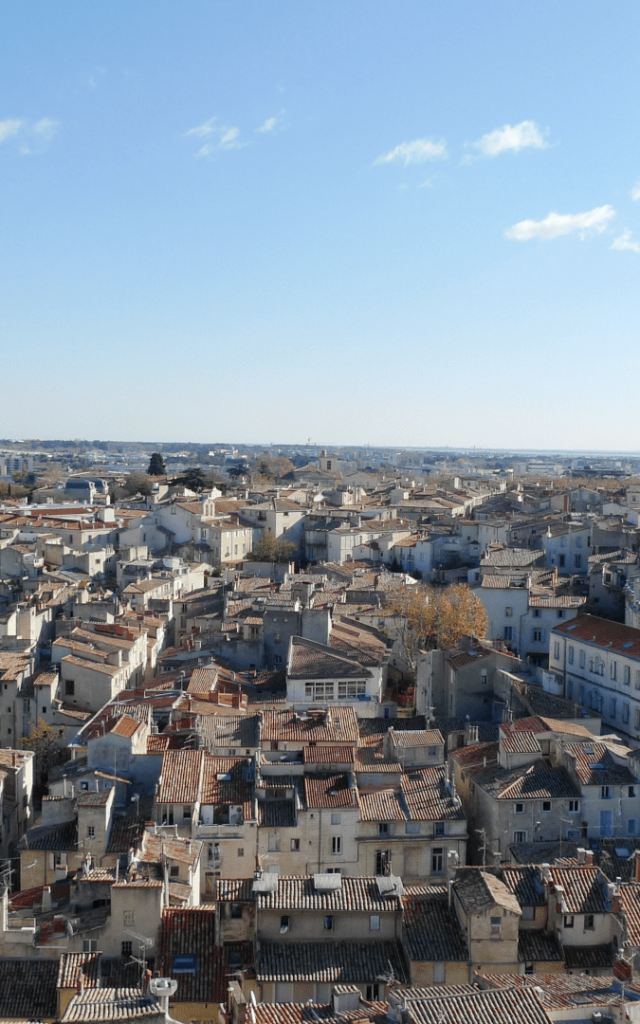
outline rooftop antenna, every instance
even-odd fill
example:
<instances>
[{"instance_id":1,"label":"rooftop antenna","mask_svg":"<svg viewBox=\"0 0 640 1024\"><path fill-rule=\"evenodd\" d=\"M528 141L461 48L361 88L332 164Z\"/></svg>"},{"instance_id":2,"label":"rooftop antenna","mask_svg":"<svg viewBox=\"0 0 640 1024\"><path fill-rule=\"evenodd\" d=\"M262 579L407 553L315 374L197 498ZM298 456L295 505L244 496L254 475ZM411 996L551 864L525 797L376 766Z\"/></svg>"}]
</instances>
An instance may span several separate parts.
<instances>
[{"instance_id":1,"label":"rooftop antenna","mask_svg":"<svg viewBox=\"0 0 640 1024\"><path fill-rule=\"evenodd\" d=\"M141 979L140 988L143 989L144 979L146 971L146 950L153 946L153 939L150 938L130 929L125 929L124 933L132 936L139 943L140 957L131 956L131 962L137 963L141 969Z\"/></svg>"}]
</instances>

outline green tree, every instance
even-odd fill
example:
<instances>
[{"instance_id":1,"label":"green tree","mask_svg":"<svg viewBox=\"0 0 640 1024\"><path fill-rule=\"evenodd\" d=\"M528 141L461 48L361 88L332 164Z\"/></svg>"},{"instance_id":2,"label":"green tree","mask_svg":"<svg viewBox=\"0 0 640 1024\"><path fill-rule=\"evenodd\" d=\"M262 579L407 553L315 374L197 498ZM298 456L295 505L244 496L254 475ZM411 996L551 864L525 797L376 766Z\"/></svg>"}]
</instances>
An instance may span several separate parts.
<instances>
[{"instance_id":1,"label":"green tree","mask_svg":"<svg viewBox=\"0 0 640 1024\"><path fill-rule=\"evenodd\" d=\"M34 752L35 756L34 767L34 783L37 795L40 796L46 791L49 773L52 769L68 760L68 752L61 737L55 729L40 717L27 736L21 738L20 743L23 748Z\"/></svg>"},{"instance_id":2,"label":"green tree","mask_svg":"<svg viewBox=\"0 0 640 1024\"><path fill-rule=\"evenodd\" d=\"M181 485L196 493L205 489L207 485L206 477L203 471L200 467L189 467L182 475L175 480L176 484Z\"/></svg>"},{"instance_id":3,"label":"green tree","mask_svg":"<svg viewBox=\"0 0 640 1024\"><path fill-rule=\"evenodd\" d=\"M161 453L155 452L150 456L149 466L146 473L151 476L162 476L166 474L166 468L164 459Z\"/></svg>"}]
</instances>

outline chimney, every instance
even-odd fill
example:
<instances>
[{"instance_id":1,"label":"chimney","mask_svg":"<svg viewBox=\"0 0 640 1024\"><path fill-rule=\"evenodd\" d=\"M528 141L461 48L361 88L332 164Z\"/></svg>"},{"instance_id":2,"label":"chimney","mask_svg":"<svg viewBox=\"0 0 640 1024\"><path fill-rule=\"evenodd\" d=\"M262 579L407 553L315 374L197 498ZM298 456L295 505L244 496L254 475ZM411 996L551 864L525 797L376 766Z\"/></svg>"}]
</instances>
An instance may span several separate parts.
<instances>
[{"instance_id":1,"label":"chimney","mask_svg":"<svg viewBox=\"0 0 640 1024\"><path fill-rule=\"evenodd\" d=\"M586 865L593 865L594 861L594 852L591 850L585 850Z\"/></svg>"}]
</instances>

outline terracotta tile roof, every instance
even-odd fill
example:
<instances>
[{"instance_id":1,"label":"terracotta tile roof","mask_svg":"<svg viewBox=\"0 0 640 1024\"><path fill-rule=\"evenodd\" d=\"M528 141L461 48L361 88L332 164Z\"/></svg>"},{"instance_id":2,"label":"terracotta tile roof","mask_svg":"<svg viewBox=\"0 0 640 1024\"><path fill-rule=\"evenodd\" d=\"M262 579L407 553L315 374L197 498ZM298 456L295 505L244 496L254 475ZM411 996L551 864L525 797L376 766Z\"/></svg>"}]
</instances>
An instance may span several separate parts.
<instances>
[{"instance_id":1,"label":"terracotta tile roof","mask_svg":"<svg viewBox=\"0 0 640 1024\"><path fill-rule=\"evenodd\" d=\"M361 821L404 821L409 820L409 815L402 799L401 794L392 788L387 788L368 793L364 792L359 793L361 816Z\"/></svg>"},{"instance_id":2,"label":"terracotta tile roof","mask_svg":"<svg viewBox=\"0 0 640 1024\"><path fill-rule=\"evenodd\" d=\"M297 822L296 818L294 800L268 799L270 800L262 800L257 802L258 814L258 825L263 827L272 828L295 827Z\"/></svg>"},{"instance_id":3,"label":"terracotta tile roof","mask_svg":"<svg viewBox=\"0 0 640 1024\"><path fill-rule=\"evenodd\" d=\"M286 711L264 710L260 717L260 740L261 744L277 741L297 742L305 745L313 742L324 745L331 745L345 743L357 744L359 735L357 718L352 707L329 706L327 715L308 713L298 714L291 710Z\"/></svg>"},{"instance_id":4,"label":"terracotta tile roof","mask_svg":"<svg viewBox=\"0 0 640 1024\"><path fill-rule=\"evenodd\" d=\"M46 851L77 851L78 834L77 829L77 822L73 820L62 824L46 825L37 824L23 835L19 842L19 850Z\"/></svg>"},{"instance_id":5,"label":"terracotta tile roof","mask_svg":"<svg viewBox=\"0 0 640 1024\"><path fill-rule=\"evenodd\" d=\"M323 745L321 746L306 746L303 751L303 759L305 764L354 764L354 748L349 746L335 746Z\"/></svg>"},{"instance_id":6,"label":"terracotta tile roof","mask_svg":"<svg viewBox=\"0 0 640 1024\"><path fill-rule=\"evenodd\" d=\"M174 997L174 1002L226 1002L229 979L239 967L253 967L253 948L251 942L235 942L222 946L216 945L215 905L206 905L196 908L167 908L163 909L160 943L159 962L162 976L173 978L179 983ZM185 965L194 969L184 972L183 964L175 962L177 957L187 957L191 961ZM230 959L236 963L230 967Z\"/></svg>"},{"instance_id":7,"label":"terracotta tile roof","mask_svg":"<svg viewBox=\"0 0 640 1024\"><path fill-rule=\"evenodd\" d=\"M382 742L379 736L374 735L360 740L363 744L355 751L355 769L357 773L401 773L403 767L397 760L385 756Z\"/></svg>"},{"instance_id":8,"label":"terracotta tile roof","mask_svg":"<svg viewBox=\"0 0 640 1024\"><path fill-rule=\"evenodd\" d=\"M607 912L605 884L607 880L598 867L590 865L573 865L569 867L550 866L551 880L554 886L562 886L564 890L563 913L576 914L594 913L603 914Z\"/></svg>"},{"instance_id":9,"label":"terracotta tile roof","mask_svg":"<svg viewBox=\"0 0 640 1024\"><path fill-rule=\"evenodd\" d=\"M501 868L501 879L506 887L516 898L521 907L528 906L546 906L547 902L544 891L543 885L539 882L535 867L531 865L506 865Z\"/></svg>"},{"instance_id":10,"label":"terracotta tile roof","mask_svg":"<svg viewBox=\"0 0 640 1024\"><path fill-rule=\"evenodd\" d=\"M400 728L393 728L393 734L392 738L393 744L397 747L432 746L444 745L445 741L443 736L439 729L431 730L407 730Z\"/></svg>"},{"instance_id":11,"label":"terracotta tile roof","mask_svg":"<svg viewBox=\"0 0 640 1024\"><path fill-rule=\"evenodd\" d=\"M391 895L382 895L377 877L353 876L339 876L339 888L329 891L322 889L322 881L326 876L309 875L285 877L279 876L276 890L272 892L256 892L256 901L259 910L298 910L328 912L358 911L377 914L381 913L400 912L402 908L401 896L397 891ZM384 882L392 880L384 878Z\"/></svg>"},{"instance_id":12,"label":"terracotta tile roof","mask_svg":"<svg viewBox=\"0 0 640 1024\"><path fill-rule=\"evenodd\" d=\"M193 804L198 800L201 793L204 750L166 750L163 758L157 798L157 803Z\"/></svg>"},{"instance_id":13,"label":"terracotta tile roof","mask_svg":"<svg viewBox=\"0 0 640 1024\"><path fill-rule=\"evenodd\" d=\"M81 983L82 987L93 988L98 987L100 983L100 974L99 969L100 953L79 952L75 953L62 953L60 958L57 985L58 989L75 988Z\"/></svg>"},{"instance_id":14,"label":"terracotta tile roof","mask_svg":"<svg viewBox=\"0 0 640 1024\"><path fill-rule=\"evenodd\" d=\"M453 883L453 891L467 914L473 914L486 908L497 905L520 917L522 913L518 900L502 881L490 872L477 868L458 868Z\"/></svg>"},{"instance_id":15,"label":"terracotta tile roof","mask_svg":"<svg viewBox=\"0 0 640 1024\"><path fill-rule=\"evenodd\" d=\"M349 786L349 777L346 773L331 775L308 775L303 777L305 802L308 808L355 808L359 806L357 788Z\"/></svg>"},{"instance_id":16,"label":"terracotta tile roof","mask_svg":"<svg viewBox=\"0 0 640 1024\"><path fill-rule=\"evenodd\" d=\"M337 655L325 646L300 637L292 637L287 673L288 677L292 679L347 679L354 678L361 679L371 677L371 672L356 661L349 658Z\"/></svg>"},{"instance_id":17,"label":"terracotta tile roof","mask_svg":"<svg viewBox=\"0 0 640 1024\"><path fill-rule=\"evenodd\" d=\"M545 1008L549 1011L583 1009L588 1019L590 1014L588 1003L594 1004L594 1008L598 1006L610 1006L612 1002L619 1002L621 993L619 983L610 976L589 976L584 974L540 973L533 975L482 973L482 985L487 983L496 988L534 988L538 986L542 988ZM634 1002L638 1000L639 990L637 983L627 983L626 987ZM536 934L528 931L529 935Z\"/></svg>"},{"instance_id":18,"label":"terracotta tile roof","mask_svg":"<svg viewBox=\"0 0 640 1024\"><path fill-rule=\"evenodd\" d=\"M640 659L640 630L615 621L585 614L581 615L567 623L563 623L552 630L551 634L559 634L582 643L587 643L600 647L604 647L625 657L636 659Z\"/></svg>"},{"instance_id":19,"label":"terracotta tile roof","mask_svg":"<svg viewBox=\"0 0 640 1024\"><path fill-rule=\"evenodd\" d=\"M410 816L411 820L443 821L464 820L466 816L459 800L454 801L446 785L444 765L436 765L405 773L402 778L401 787L402 795Z\"/></svg>"},{"instance_id":20,"label":"terracotta tile roof","mask_svg":"<svg viewBox=\"0 0 640 1024\"><path fill-rule=\"evenodd\" d=\"M387 1003L367 1002L360 995L360 1006L355 1010L342 1011L337 1016L332 1004L317 1004L310 1001L303 1003L275 1004L259 1003L255 1009L256 1024L313 1024L320 1019L328 1024L348 1024L360 1021L364 1024L388 1024ZM335 986L339 989L346 986Z\"/></svg>"},{"instance_id":21,"label":"terracotta tile roof","mask_svg":"<svg viewBox=\"0 0 640 1024\"><path fill-rule=\"evenodd\" d=\"M626 765L621 765L615 760L607 746L592 740L587 743L566 744L565 750L575 761L575 770L583 785L595 786L608 785L633 785L635 781L635 776Z\"/></svg>"},{"instance_id":22,"label":"terracotta tile roof","mask_svg":"<svg viewBox=\"0 0 640 1024\"><path fill-rule=\"evenodd\" d=\"M636 947L640 946L640 883L636 882L631 882L626 884L622 884L620 888L620 894L628 941L630 945Z\"/></svg>"},{"instance_id":23,"label":"terracotta tile roof","mask_svg":"<svg viewBox=\"0 0 640 1024\"><path fill-rule=\"evenodd\" d=\"M0 961L0 1019L17 1018L31 1021L37 1019L55 1019L57 1014L57 993L56 989L59 969L57 960L16 959L2 957Z\"/></svg>"},{"instance_id":24,"label":"terracotta tile roof","mask_svg":"<svg viewBox=\"0 0 640 1024\"><path fill-rule=\"evenodd\" d=\"M86 989L72 997L62 1018L63 1024L94 1022L98 1024L102 1022L117 1021L128 1022L139 1019L154 1018L159 1022L165 1018L160 1004L152 997L143 996L138 988L97 988L95 989Z\"/></svg>"},{"instance_id":25,"label":"terracotta tile roof","mask_svg":"<svg viewBox=\"0 0 640 1024\"><path fill-rule=\"evenodd\" d=\"M564 957L561 949L554 934L538 930L532 930L520 929L518 939L518 958L520 963L564 961Z\"/></svg>"},{"instance_id":26,"label":"terracotta tile roof","mask_svg":"<svg viewBox=\"0 0 640 1024\"><path fill-rule=\"evenodd\" d=\"M409 973L401 944L393 942L320 942L276 943L262 940L256 958L256 977L259 982L311 982L343 984L375 982L379 975L387 975L391 967L395 978L404 983L408 981Z\"/></svg>"},{"instance_id":27,"label":"terracotta tile roof","mask_svg":"<svg viewBox=\"0 0 640 1024\"><path fill-rule=\"evenodd\" d=\"M112 734L130 738L142 727L140 722L124 714L118 721L111 731Z\"/></svg>"},{"instance_id":28,"label":"terracotta tile roof","mask_svg":"<svg viewBox=\"0 0 640 1024\"><path fill-rule=\"evenodd\" d=\"M205 753L202 776L201 790L199 796L201 805L209 805L224 806L233 804L242 806L244 821L253 819L253 768L246 758L216 757Z\"/></svg>"},{"instance_id":29,"label":"terracotta tile roof","mask_svg":"<svg viewBox=\"0 0 640 1024\"><path fill-rule=\"evenodd\" d=\"M579 970L583 971L595 969L611 969L614 957L611 944L585 947L571 947L564 945L563 950L566 970Z\"/></svg>"},{"instance_id":30,"label":"terracotta tile roof","mask_svg":"<svg viewBox=\"0 0 640 1024\"><path fill-rule=\"evenodd\" d=\"M447 995L446 988L442 991L436 985L433 990L433 997L410 1001L410 1013L415 1024L440 1024L444 1021L460 1024L476 1024L490 1021L494 1024L512 1024L516 1021L520 1024L550 1024L550 1018L534 990L499 989Z\"/></svg>"},{"instance_id":31,"label":"terracotta tile roof","mask_svg":"<svg viewBox=\"0 0 640 1024\"><path fill-rule=\"evenodd\" d=\"M410 961L468 961L468 949L454 909L448 907L448 896L444 894L433 896L422 896L406 895L402 898L404 910L404 927L405 947Z\"/></svg>"},{"instance_id":32,"label":"terracotta tile roof","mask_svg":"<svg viewBox=\"0 0 640 1024\"><path fill-rule=\"evenodd\" d=\"M216 879L216 902L254 902L253 887L253 878L245 879Z\"/></svg>"}]
</instances>

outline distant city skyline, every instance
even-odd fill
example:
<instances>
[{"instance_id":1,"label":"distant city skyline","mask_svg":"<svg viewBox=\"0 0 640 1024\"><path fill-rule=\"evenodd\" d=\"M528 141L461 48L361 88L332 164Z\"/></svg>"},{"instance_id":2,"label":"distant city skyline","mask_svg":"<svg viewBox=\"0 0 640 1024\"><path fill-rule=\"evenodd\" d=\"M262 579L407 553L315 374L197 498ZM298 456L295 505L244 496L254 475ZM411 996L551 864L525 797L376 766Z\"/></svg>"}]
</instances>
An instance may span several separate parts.
<instances>
[{"instance_id":1,"label":"distant city skyline","mask_svg":"<svg viewBox=\"0 0 640 1024\"><path fill-rule=\"evenodd\" d=\"M3 11L5 50L0 73L0 164L3 198L0 232L2 375L0 434L40 436L152 436L169 441L216 436L327 437L326 445L370 443L377 446L620 451L640 444L632 386L640 371L640 139L636 42L640 10L625 0L609 10L589 0L516 5L503 0L385 4L351 0L344 4L273 2L118 0L60 6L37 0Z\"/></svg>"}]
</instances>

